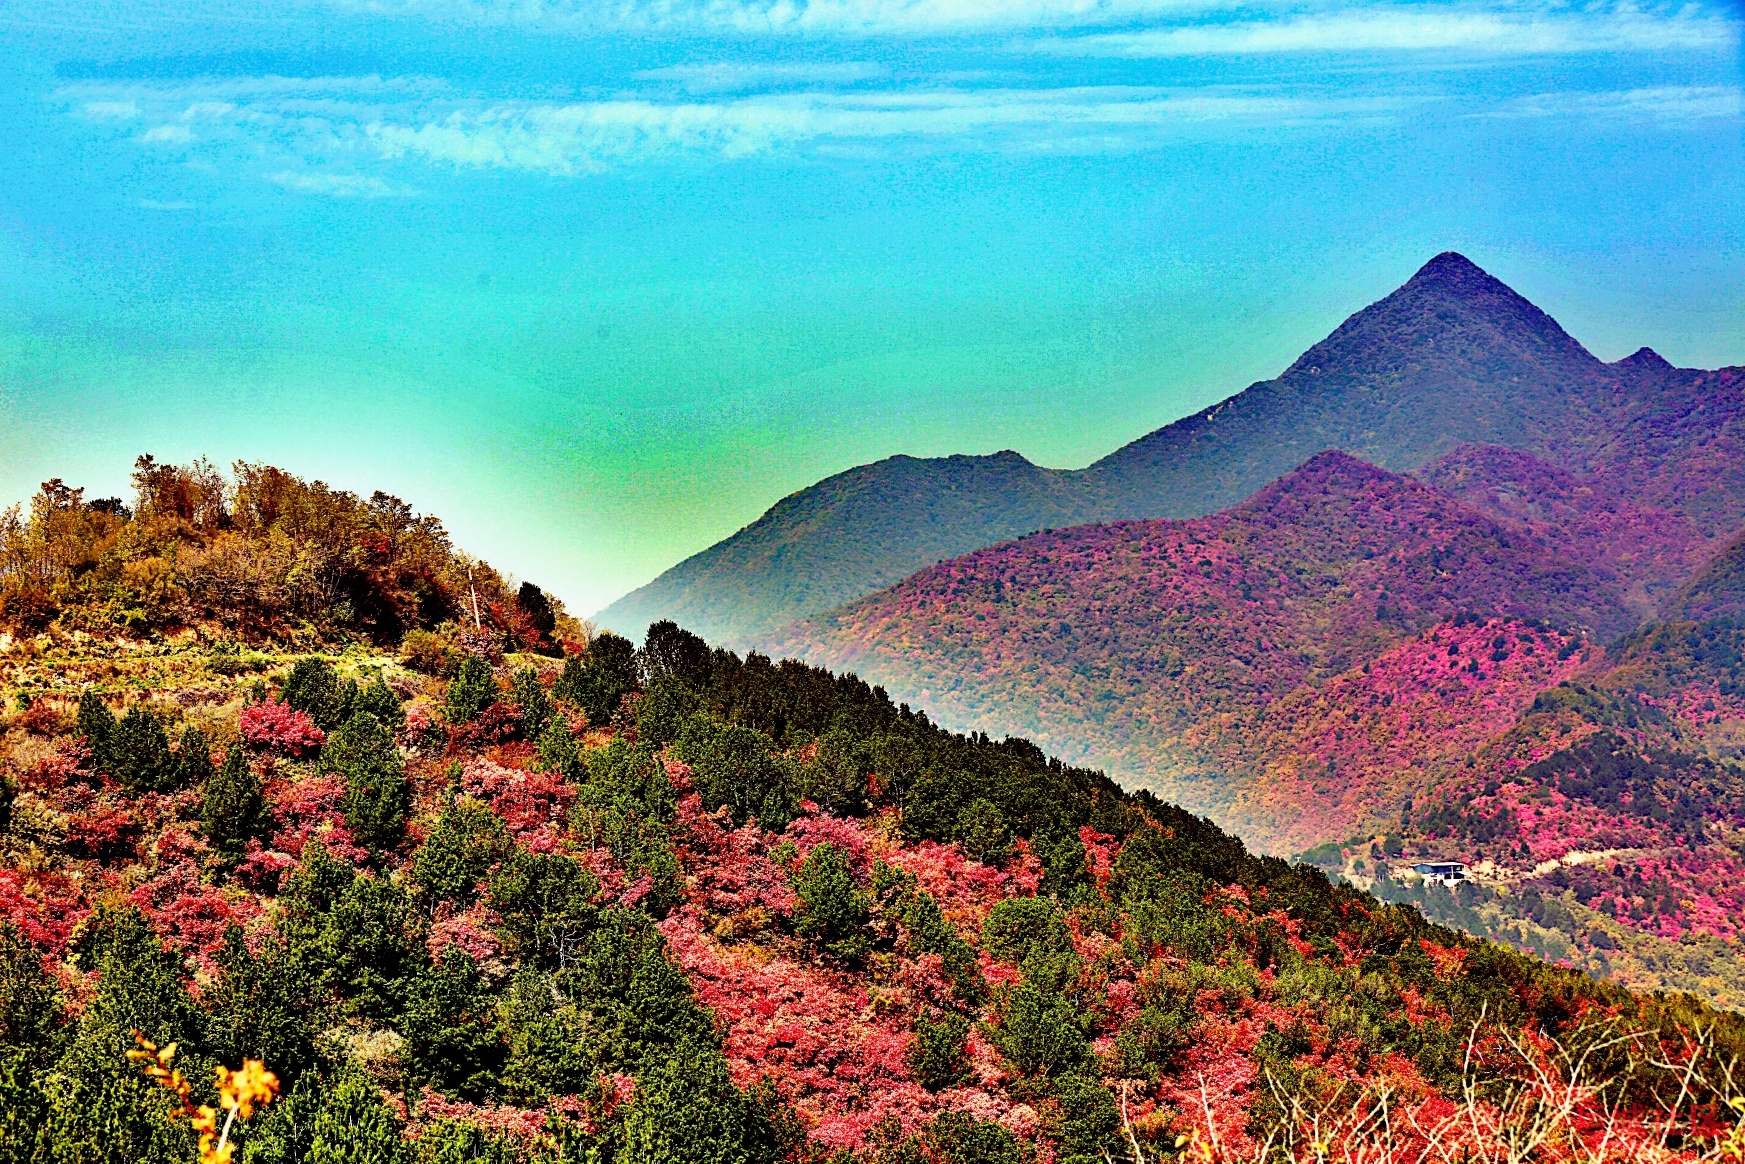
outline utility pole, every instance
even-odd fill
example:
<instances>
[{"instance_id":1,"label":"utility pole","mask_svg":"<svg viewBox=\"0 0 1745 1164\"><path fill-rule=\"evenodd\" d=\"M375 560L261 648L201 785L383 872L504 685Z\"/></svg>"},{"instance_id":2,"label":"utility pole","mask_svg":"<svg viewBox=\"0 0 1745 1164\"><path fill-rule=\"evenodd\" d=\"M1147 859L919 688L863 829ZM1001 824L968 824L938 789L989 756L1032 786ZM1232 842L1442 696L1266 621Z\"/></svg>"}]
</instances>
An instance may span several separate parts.
<instances>
[{"instance_id":1,"label":"utility pole","mask_svg":"<svg viewBox=\"0 0 1745 1164\"><path fill-rule=\"evenodd\" d=\"M482 633L482 624L473 573L473 564L469 561L467 567L472 610L474 616L476 633Z\"/></svg>"}]
</instances>

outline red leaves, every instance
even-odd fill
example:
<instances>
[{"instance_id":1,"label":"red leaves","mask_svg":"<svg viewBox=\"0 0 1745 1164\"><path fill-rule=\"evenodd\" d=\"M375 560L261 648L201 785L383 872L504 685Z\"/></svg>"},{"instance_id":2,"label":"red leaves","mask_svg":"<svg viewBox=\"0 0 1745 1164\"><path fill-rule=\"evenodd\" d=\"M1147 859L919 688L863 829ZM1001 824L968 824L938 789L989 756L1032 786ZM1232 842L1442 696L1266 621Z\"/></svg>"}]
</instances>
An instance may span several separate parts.
<instances>
[{"instance_id":1,"label":"red leaves","mask_svg":"<svg viewBox=\"0 0 1745 1164\"><path fill-rule=\"evenodd\" d=\"M291 757L300 757L312 753L325 743L325 737L306 713L283 704L268 702L250 706L241 712L239 725L243 738L251 747Z\"/></svg>"}]
</instances>

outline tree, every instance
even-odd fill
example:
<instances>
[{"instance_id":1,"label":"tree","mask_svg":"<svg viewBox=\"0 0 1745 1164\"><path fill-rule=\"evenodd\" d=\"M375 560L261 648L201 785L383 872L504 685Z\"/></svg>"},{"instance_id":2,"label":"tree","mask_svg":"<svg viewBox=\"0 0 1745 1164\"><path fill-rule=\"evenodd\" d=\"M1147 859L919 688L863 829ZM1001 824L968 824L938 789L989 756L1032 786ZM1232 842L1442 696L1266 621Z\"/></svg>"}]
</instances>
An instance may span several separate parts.
<instances>
[{"instance_id":1,"label":"tree","mask_svg":"<svg viewBox=\"0 0 1745 1164\"><path fill-rule=\"evenodd\" d=\"M406 1007L398 1027L407 1041L407 1050L415 1077L451 1097L477 1102L495 1093L506 1050L497 1025L494 1003L471 955L451 947L437 964L425 969L410 985Z\"/></svg>"},{"instance_id":2,"label":"tree","mask_svg":"<svg viewBox=\"0 0 1745 1164\"><path fill-rule=\"evenodd\" d=\"M489 663L475 654L469 654L461 663L455 678L451 681L447 695L447 717L452 724L468 724L497 699L496 679Z\"/></svg>"},{"instance_id":3,"label":"tree","mask_svg":"<svg viewBox=\"0 0 1745 1164\"><path fill-rule=\"evenodd\" d=\"M349 692L340 684L334 667L325 660L315 656L307 656L297 660L282 687L279 702L308 714L317 727L325 732L331 732L347 720L351 711L349 695L355 694L355 684Z\"/></svg>"},{"instance_id":4,"label":"tree","mask_svg":"<svg viewBox=\"0 0 1745 1164\"><path fill-rule=\"evenodd\" d=\"M95 690L87 689L81 694L76 715L76 732L85 739L99 770L110 771L112 759L110 749L116 726L115 717L102 697Z\"/></svg>"},{"instance_id":5,"label":"tree","mask_svg":"<svg viewBox=\"0 0 1745 1164\"><path fill-rule=\"evenodd\" d=\"M346 722L329 740L322 754L323 768L346 778L344 809L347 826L358 841L378 851L390 849L398 841L409 805L410 795L402 761L391 734L383 724L369 713L359 713Z\"/></svg>"},{"instance_id":6,"label":"tree","mask_svg":"<svg viewBox=\"0 0 1745 1164\"><path fill-rule=\"evenodd\" d=\"M312 1122L307 1153L295 1164L405 1164L408 1154L399 1121L383 1100L379 1090L361 1071L352 1068L342 1073L336 1084L329 1090Z\"/></svg>"},{"instance_id":7,"label":"tree","mask_svg":"<svg viewBox=\"0 0 1745 1164\"><path fill-rule=\"evenodd\" d=\"M531 667L517 669L512 678L511 685L511 702L521 711L523 739L539 741L550 722L553 714L551 701L540 679L538 671Z\"/></svg>"},{"instance_id":8,"label":"tree","mask_svg":"<svg viewBox=\"0 0 1745 1164\"><path fill-rule=\"evenodd\" d=\"M725 1059L711 1047L688 1042L654 1063L639 1077L637 1092L625 1117L624 1148L617 1158L624 1164L759 1164L776 1159L780 1146L774 1129L765 1114L731 1083Z\"/></svg>"},{"instance_id":9,"label":"tree","mask_svg":"<svg viewBox=\"0 0 1745 1164\"><path fill-rule=\"evenodd\" d=\"M175 786L177 766L169 748L168 737L161 720L148 708L136 704L121 718L111 735L109 749L112 776L129 788L140 791L165 791Z\"/></svg>"},{"instance_id":10,"label":"tree","mask_svg":"<svg viewBox=\"0 0 1745 1164\"><path fill-rule=\"evenodd\" d=\"M239 926L228 926L217 959L217 980L203 992L202 1000L209 1016L209 1034L215 1059L225 1063L239 1063L250 1057L268 1063L287 1087L314 1065L316 1029L325 997L315 968L296 957L280 937L264 941L251 952Z\"/></svg>"},{"instance_id":11,"label":"tree","mask_svg":"<svg viewBox=\"0 0 1745 1164\"><path fill-rule=\"evenodd\" d=\"M599 891L599 879L579 862L558 854L535 854L519 848L490 879L490 904L500 917L512 950L525 965L535 965L554 970L566 969L579 955L584 940L595 924L599 914L592 900Z\"/></svg>"},{"instance_id":12,"label":"tree","mask_svg":"<svg viewBox=\"0 0 1745 1164\"><path fill-rule=\"evenodd\" d=\"M604 632L594 638L582 654L567 659L562 674L552 690L554 694L584 711L590 725L604 726L618 710L624 695L637 689L639 681L635 647L629 640L610 632Z\"/></svg>"},{"instance_id":13,"label":"tree","mask_svg":"<svg viewBox=\"0 0 1745 1164\"><path fill-rule=\"evenodd\" d=\"M175 756L176 774L174 785L182 788L205 787L213 773L209 743L203 733L191 727L185 729Z\"/></svg>"},{"instance_id":14,"label":"tree","mask_svg":"<svg viewBox=\"0 0 1745 1164\"><path fill-rule=\"evenodd\" d=\"M515 848L503 824L487 804L470 797L451 797L411 863L410 879L433 901L448 900L465 903L472 900L477 885L486 878L492 867L509 857Z\"/></svg>"},{"instance_id":15,"label":"tree","mask_svg":"<svg viewBox=\"0 0 1745 1164\"><path fill-rule=\"evenodd\" d=\"M915 1035L908 1058L911 1073L916 1081L931 1091L955 1086L969 1077L970 1063L967 1050L968 1020L951 1012L942 1012L935 1017L918 1013L915 1022Z\"/></svg>"},{"instance_id":16,"label":"tree","mask_svg":"<svg viewBox=\"0 0 1745 1164\"><path fill-rule=\"evenodd\" d=\"M663 677L673 678L694 690L701 690L708 685L712 655L707 642L669 620L661 620L651 624L647 631L641 659L643 673L648 683Z\"/></svg>"},{"instance_id":17,"label":"tree","mask_svg":"<svg viewBox=\"0 0 1745 1164\"><path fill-rule=\"evenodd\" d=\"M365 712L374 716L393 732L400 732L405 727L405 715L400 699L388 685L381 673L377 672L371 683L359 689L352 703L353 713Z\"/></svg>"},{"instance_id":18,"label":"tree","mask_svg":"<svg viewBox=\"0 0 1745 1164\"><path fill-rule=\"evenodd\" d=\"M868 943L864 930L869 914L869 894L858 888L846 852L826 841L813 847L794 876L794 891L799 901L796 923L796 932L844 961L855 959L865 952Z\"/></svg>"},{"instance_id":19,"label":"tree","mask_svg":"<svg viewBox=\"0 0 1745 1164\"><path fill-rule=\"evenodd\" d=\"M261 784L240 744L233 744L227 754L224 764L205 781L201 807L202 827L213 849L224 862L233 864L242 860L249 840L263 836L269 824L263 801Z\"/></svg>"}]
</instances>

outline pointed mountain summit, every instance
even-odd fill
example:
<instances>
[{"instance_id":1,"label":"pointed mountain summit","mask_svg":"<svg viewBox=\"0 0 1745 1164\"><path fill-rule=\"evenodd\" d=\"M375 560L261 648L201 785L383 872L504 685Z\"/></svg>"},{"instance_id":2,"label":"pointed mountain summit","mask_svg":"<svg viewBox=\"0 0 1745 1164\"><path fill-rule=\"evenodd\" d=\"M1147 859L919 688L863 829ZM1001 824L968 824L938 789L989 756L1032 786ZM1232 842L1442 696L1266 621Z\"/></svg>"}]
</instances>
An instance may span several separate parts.
<instances>
[{"instance_id":1,"label":"pointed mountain summit","mask_svg":"<svg viewBox=\"0 0 1745 1164\"><path fill-rule=\"evenodd\" d=\"M1272 380L1258 382L1223 402L1142 437L1081 471L1037 468L1016 453L935 459L897 457L844 472L790 496L732 537L688 559L595 616L603 626L636 636L655 619L672 618L724 646L759 649L783 640L785 625L851 602L932 563L1035 530L1125 519L1196 517L1232 506L1324 449L1338 449L1396 473L1414 470L1460 445L1476 442L1525 451L1561 468L1586 471L1600 451L1638 469L1649 463L1630 448L1632 424L1646 415L1665 415L1654 461L1702 435L1677 418L1712 417L1683 406L1702 373L1652 369L1636 357L1610 366L1592 355L1543 311L1459 253L1444 251L1391 294L1354 314ZM1739 507L1710 499L1711 510L1724 516Z\"/></svg>"},{"instance_id":2,"label":"pointed mountain summit","mask_svg":"<svg viewBox=\"0 0 1745 1164\"><path fill-rule=\"evenodd\" d=\"M1615 362L1614 367L1636 369L1655 372L1672 370L1674 366L1652 348L1645 346L1628 356Z\"/></svg>"}]
</instances>

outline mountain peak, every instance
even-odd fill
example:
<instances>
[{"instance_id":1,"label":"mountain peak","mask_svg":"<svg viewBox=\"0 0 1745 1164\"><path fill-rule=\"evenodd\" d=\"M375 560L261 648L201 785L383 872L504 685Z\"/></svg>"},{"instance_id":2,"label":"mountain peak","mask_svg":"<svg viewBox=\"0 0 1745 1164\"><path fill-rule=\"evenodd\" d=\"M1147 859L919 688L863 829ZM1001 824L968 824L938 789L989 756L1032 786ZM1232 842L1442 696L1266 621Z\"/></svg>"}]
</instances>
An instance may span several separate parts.
<instances>
[{"instance_id":1,"label":"mountain peak","mask_svg":"<svg viewBox=\"0 0 1745 1164\"><path fill-rule=\"evenodd\" d=\"M1455 284L1480 281L1496 282L1493 277L1462 254L1454 251L1445 251L1436 255L1421 267L1408 282L1407 286L1417 283L1436 282Z\"/></svg>"},{"instance_id":2,"label":"mountain peak","mask_svg":"<svg viewBox=\"0 0 1745 1164\"><path fill-rule=\"evenodd\" d=\"M1643 346L1629 356L1617 361L1615 366L1629 368L1658 371L1671 369L1673 365L1650 347Z\"/></svg>"}]
</instances>

